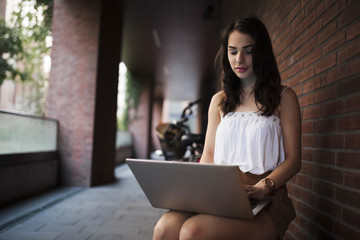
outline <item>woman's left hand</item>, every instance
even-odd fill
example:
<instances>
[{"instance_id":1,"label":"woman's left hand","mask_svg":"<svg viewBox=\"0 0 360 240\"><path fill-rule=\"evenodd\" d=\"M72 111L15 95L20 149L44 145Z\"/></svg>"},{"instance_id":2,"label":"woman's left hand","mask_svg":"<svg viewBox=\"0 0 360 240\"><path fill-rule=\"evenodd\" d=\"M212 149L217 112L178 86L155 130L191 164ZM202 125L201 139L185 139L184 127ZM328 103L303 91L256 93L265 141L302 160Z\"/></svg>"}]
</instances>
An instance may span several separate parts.
<instances>
[{"instance_id":1,"label":"woman's left hand","mask_svg":"<svg viewBox=\"0 0 360 240\"><path fill-rule=\"evenodd\" d=\"M261 180L257 184L253 185L245 185L245 189L248 197L249 199L262 200L270 193L270 191Z\"/></svg>"}]
</instances>

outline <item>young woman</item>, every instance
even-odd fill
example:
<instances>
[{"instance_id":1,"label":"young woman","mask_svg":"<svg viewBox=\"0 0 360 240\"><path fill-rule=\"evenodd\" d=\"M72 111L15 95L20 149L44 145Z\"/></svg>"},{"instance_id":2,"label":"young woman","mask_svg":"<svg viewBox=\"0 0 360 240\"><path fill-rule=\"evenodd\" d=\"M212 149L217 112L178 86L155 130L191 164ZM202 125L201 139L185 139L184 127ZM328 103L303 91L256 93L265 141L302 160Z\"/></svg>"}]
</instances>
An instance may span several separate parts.
<instances>
[{"instance_id":1,"label":"young woman","mask_svg":"<svg viewBox=\"0 0 360 240\"><path fill-rule=\"evenodd\" d=\"M255 18L242 18L234 22L225 29L222 38L222 42L217 58L222 70L222 90L213 96L209 109L209 118L203 155L201 159L201 163L229 164L238 165L243 174L243 178L249 198L261 200L269 195L273 200L269 206L258 214L253 220L235 219L202 214L194 214L172 211L165 213L154 228L154 239L198 239L276 239L284 235L289 223L295 218L295 212L291 201L288 196L285 184L290 179L299 171L301 162L301 137L300 112L297 97L293 90L280 84L281 79L273 52L270 37L263 23Z\"/></svg>"}]
</instances>

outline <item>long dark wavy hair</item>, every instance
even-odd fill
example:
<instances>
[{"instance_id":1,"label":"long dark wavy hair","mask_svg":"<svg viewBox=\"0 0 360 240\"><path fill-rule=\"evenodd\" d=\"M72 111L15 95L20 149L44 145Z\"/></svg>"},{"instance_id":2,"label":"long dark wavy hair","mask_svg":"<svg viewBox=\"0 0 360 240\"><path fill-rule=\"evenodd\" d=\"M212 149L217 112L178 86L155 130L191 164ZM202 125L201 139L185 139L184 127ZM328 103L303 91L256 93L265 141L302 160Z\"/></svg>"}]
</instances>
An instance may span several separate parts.
<instances>
[{"instance_id":1,"label":"long dark wavy hair","mask_svg":"<svg viewBox=\"0 0 360 240\"><path fill-rule=\"evenodd\" d=\"M225 28L221 40L221 46L216 57L216 63L220 63L221 71L222 88L225 96L220 103L219 106L224 115L233 112L242 104L243 98L243 90L241 82L238 77L233 71L228 60L228 39L231 32L236 31L241 33L250 35L254 39L255 43L253 49L252 62L253 70L256 80L253 90L256 104L262 112L262 115L267 116L273 115L280 102L281 80L279 71L273 51L270 37L266 28L260 20L254 17L248 17L235 20L235 21Z\"/></svg>"}]
</instances>

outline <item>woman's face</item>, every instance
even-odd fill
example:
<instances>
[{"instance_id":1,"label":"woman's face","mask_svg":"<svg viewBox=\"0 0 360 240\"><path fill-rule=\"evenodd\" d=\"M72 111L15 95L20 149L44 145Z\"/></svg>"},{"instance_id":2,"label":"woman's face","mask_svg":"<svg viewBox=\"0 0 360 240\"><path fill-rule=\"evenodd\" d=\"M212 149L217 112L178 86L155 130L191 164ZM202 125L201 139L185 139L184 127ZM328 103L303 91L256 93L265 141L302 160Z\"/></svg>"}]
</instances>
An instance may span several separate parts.
<instances>
[{"instance_id":1,"label":"woman's face","mask_svg":"<svg viewBox=\"0 0 360 240\"><path fill-rule=\"evenodd\" d=\"M230 33L228 40L228 59L231 67L235 74L240 78L244 79L249 78L254 76L252 65L252 55L254 43L254 39L250 35L244 34L235 30Z\"/></svg>"}]
</instances>

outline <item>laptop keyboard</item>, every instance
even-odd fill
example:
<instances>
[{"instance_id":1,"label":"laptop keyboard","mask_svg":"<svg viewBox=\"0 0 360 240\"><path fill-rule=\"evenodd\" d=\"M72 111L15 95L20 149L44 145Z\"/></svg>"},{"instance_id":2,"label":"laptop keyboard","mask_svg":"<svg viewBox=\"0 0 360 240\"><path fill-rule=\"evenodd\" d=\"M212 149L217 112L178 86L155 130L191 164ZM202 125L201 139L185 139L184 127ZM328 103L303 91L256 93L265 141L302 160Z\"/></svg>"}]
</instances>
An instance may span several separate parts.
<instances>
[{"instance_id":1,"label":"laptop keyboard","mask_svg":"<svg viewBox=\"0 0 360 240\"><path fill-rule=\"evenodd\" d=\"M251 210L252 209L256 208L259 204L255 202L250 202L251 206Z\"/></svg>"}]
</instances>

